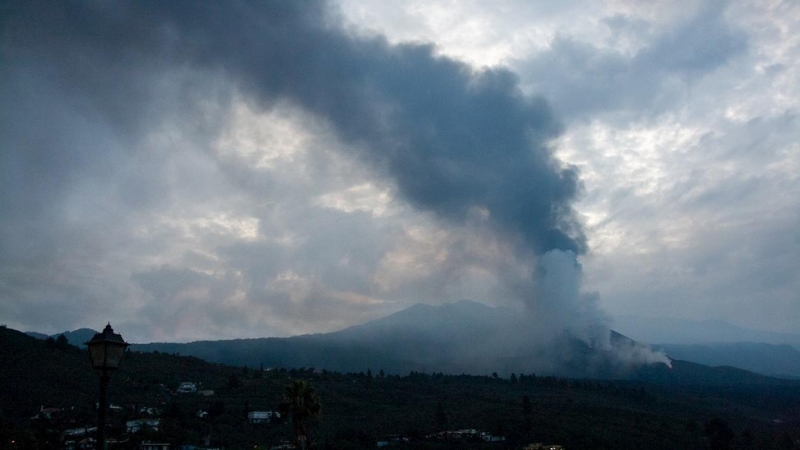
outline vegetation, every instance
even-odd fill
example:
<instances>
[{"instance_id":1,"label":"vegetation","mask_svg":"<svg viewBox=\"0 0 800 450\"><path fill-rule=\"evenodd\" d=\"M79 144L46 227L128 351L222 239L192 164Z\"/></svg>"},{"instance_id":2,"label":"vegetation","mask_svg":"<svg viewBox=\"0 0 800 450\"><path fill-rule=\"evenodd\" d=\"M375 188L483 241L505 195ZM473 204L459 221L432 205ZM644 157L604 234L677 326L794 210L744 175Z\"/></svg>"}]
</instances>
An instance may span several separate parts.
<instances>
[{"instance_id":1,"label":"vegetation","mask_svg":"<svg viewBox=\"0 0 800 450\"><path fill-rule=\"evenodd\" d=\"M379 440L404 437L396 448L520 448L533 442L558 443L569 449L693 449L800 448L800 383L766 384L668 385L635 381L579 380L516 373L514 378L413 372L403 375L388 374L375 367L369 373L337 373L306 368L274 369L231 367L175 355L129 352L110 384L109 401L120 408L111 411L109 435L123 441L112 448L133 449L145 440L169 443L235 449L267 448L296 439L293 420L251 425L247 420L248 411L276 411L283 400L306 396L310 389L324 409L311 408L307 415L309 428L300 428L300 436L305 431L308 446L323 449L375 448ZM96 420L94 405L98 390L97 376L90 370L87 353L75 347L56 348L12 330L0 329L0 448L37 449L61 449L65 430L91 426ZM507 437L503 443L486 443L477 439L427 438L444 427L450 430L472 428ZM161 419L159 430L147 429L129 435L125 430L126 420L151 417L148 408ZM200 390L214 390L214 396L175 393L178 384L185 381L196 382ZM60 408L60 413L48 419L32 419L42 408Z\"/></svg>"},{"instance_id":2,"label":"vegetation","mask_svg":"<svg viewBox=\"0 0 800 450\"><path fill-rule=\"evenodd\" d=\"M282 399L279 408L280 413L285 417L290 418L292 424L295 446L304 450L306 449L309 435L309 421L319 417L321 409L320 400L311 384L307 380L299 379L291 382L286 388Z\"/></svg>"}]
</instances>

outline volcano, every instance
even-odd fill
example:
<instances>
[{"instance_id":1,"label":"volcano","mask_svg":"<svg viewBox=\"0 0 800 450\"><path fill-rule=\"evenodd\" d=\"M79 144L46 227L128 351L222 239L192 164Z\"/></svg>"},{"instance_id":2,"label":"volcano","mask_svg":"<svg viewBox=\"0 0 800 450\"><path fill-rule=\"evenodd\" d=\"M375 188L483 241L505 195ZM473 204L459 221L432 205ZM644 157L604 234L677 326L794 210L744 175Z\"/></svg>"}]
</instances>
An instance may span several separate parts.
<instances>
[{"instance_id":1,"label":"volcano","mask_svg":"<svg viewBox=\"0 0 800 450\"><path fill-rule=\"evenodd\" d=\"M221 341L204 341L182 344L159 343L134 345L131 349L141 351L157 351L190 355L214 362L255 367L308 367L347 372L384 370L389 373L407 373L411 371L480 374L530 373L581 378L625 378L640 366L653 363L636 356L651 353L650 348L611 331L606 345L581 340L566 332L534 327L525 314L509 308L495 307L465 300L438 306L419 304L391 315L332 333L307 335L284 338L245 339Z\"/></svg>"}]
</instances>

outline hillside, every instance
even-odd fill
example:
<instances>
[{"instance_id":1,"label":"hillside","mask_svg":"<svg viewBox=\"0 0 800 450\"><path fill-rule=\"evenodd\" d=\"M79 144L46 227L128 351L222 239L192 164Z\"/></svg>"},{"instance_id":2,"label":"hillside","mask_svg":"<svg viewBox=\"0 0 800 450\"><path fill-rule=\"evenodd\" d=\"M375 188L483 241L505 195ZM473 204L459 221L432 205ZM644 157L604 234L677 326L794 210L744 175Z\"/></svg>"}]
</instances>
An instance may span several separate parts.
<instances>
[{"instance_id":1,"label":"hillside","mask_svg":"<svg viewBox=\"0 0 800 450\"><path fill-rule=\"evenodd\" d=\"M719 320L708 320L698 321L670 318L649 318L627 315L613 317L613 325L616 330L638 341L653 344L684 345L704 345L718 343L756 342L778 345L788 344L800 350L800 334L772 332L741 327Z\"/></svg>"},{"instance_id":2,"label":"hillside","mask_svg":"<svg viewBox=\"0 0 800 450\"><path fill-rule=\"evenodd\" d=\"M730 372L727 368L714 369L700 365L679 365L670 371L661 363L637 371L635 365L621 363L607 350L596 349L577 339L566 337L550 341L544 346L532 346L528 343L538 336L525 333L526 322L514 310L493 307L463 300L457 303L435 306L419 304L389 316L333 333L292 337L193 342L182 344L169 343L137 344L131 348L140 351L156 351L194 356L208 361L240 366L263 367L313 367L335 371L354 372L382 369L387 373L405 374L411 371L478 374L483 375L495 372L506 376L513 372L533 373L578 378L631 378L676 384L773 383L777 381L742 370ZM610 340L616 348L628 353L645 347L612 331Z\"/></svg>"},{"instance_id":3,"label":"hillside","mask_svg":"<svg viewBox=\"0 0 800 450\"><path fill-rule=\"evenodd\" d=\"M82 328L72 331L65 331L61 333L57 333L49 336L45 334L33 331L29 331L24 334L40 339L45 339L49 337L55 338L63 334L70 344L79 347L85 347L85 342L89 341L98 331L87 328Z\"/></svg>"},{"instance_id":4,"label":"hillside","mask_svg":"<svg viewBox=\"0 0 800 450\"><path fill-rule=\"evenodd\" d=\"M315 367L339 371L359 371L379 366L389 373L406 373L411 370L485 374L495 372L506 374L523 371L577 377L619 377L625 375L612 367L603 367L601 358L595 358L588 367L585 357L592 352L581 342L573 341L562 347L560 354L548 355L543 351L531 352L520 338L524 333L518 312L504 308L494 308L468 300L437 306L418 304L392 315L332 333L292 337L193 342L188 344L160 343L135 345L134 349L191 355L205 360L233 365ZM654 348L662 350L673 359L689 361L707 366L729 366L765 375L792 378L800 377L800 351L790 345L761 342L718 342L702 344L657 344ZM672 319L641 319L629 315L616 318L617 325L632 337L641 336L675 336L676 330L687 332L679 340L694 340L704 338L732 339L736 336L790 341L794 335L745 330L717 321L695 322ZM96 332L86 328L63 333L71 344L81 346ZM28 331L26 334L43 339L49 336ZM541 364L542 360L550 363L557 361L557 366ZM621 334L612 332L612 342Z\"/></svg>"},{"instance_id":5,"label":"hillside","mask_svg":"<svg viewBox=\"0 0 800 450\"><path fill-rule=\"evenodd\" d=\"M289 424L247 425L245 410L274 410L284 386L294 377L308 378L316 387L323 404L323 414L315 426L315 439L322 448L373 448L379 436L402 435L410 440L399 448L520 448L523 444L540 441L559 443L569 449L590 448L638 449L705 448L715 435L703 431L712 423L730 430L738 448L751 441L772 449L788 439L800 438L800 384L719 386L663 385L633 381L572 380L519 374L509 378L412 373L405 376L383 376L379 372L346 374L292 369L260 370L207 363L194 358L131 352L112 381L109 399L123 409L111 417L111 435L126 439L131 448L145 437L177 444L199 445L206 436L212 445L233 449L268 447L289 437ZM44 439L58 439L59 428L90 425L94 419L91 406L97 391L97 377L89 370L86 352L76 348L47 349L43 342L12 330L0 328L0 355L5 369L0 375L1 438L27 436L42 445L28 447L43 448ZM424 436L440 429L476 428L506 435L505 444L431 441ZM157 433L125 435L121 423L134 416L133 407L160 407L161 430ZM214 396L173 395L166 389L180 381L193 381L215 392ZM64 418L43 424L30 419L40 406L64 408ZM206 419L195 417L198 410L214 412ZM443 421L437 419L439 408L444 412ZM676 372L683 365L676 361ZM530 399L525 408L523 397Z\"/></svg>"},{"instance_id":6,"label":"hillside","mask_svg":"<svg viewBox=\"0 0 800 450\"><path fill-rule=\"evenodd\" d=\"M800 377L800 352L795 347L785 344L778 345L774 344L750 342L737 342L733 343L723 343L686 345L668 344L657 346L676 359L688 360L710 366L732 366L767 375L791 377Z\"/></svg>"},{"instance_id":7,"label":"hillside","mask_svg":"<svg viewBox=\"0 0 800 450\"><path fill-rule=\"evenodd\" d=\"M234 365L309 366L340 371L359 371L379 367L390 373L406 373L413 371L478 374L528 372L562 376L611 378L622 376L622 371L609 360L609 354L592 348L586 343L567 335L544 335L538 330L531 329L523 314L504 308L495 308L469 301L435 306L419 304L389 316L333 333L277 338L195 342L183 344L159 343L134 345L134 349L141 351L158 351L190 355L211 361Z\"/></svg>"}]
</instances>

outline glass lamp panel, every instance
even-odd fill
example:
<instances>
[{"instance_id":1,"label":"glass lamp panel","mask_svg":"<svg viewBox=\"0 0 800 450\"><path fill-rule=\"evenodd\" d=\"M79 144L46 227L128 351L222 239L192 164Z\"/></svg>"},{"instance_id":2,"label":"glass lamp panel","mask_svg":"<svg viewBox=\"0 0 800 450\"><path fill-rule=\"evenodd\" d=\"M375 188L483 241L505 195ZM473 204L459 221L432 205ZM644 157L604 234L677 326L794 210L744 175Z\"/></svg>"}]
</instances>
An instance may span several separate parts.
<instances>
[{"instance_id":1,"label":"glass lamp panel","mask_svg":"<svg viewBox=\"0 0 800 450\"><path fill-rule=\"evenodd\" d=\"M127 346L123 343L111 342L107 342L106 345L107 349L106 354L106 363L107 369L117 369L119 366L124 353Z\"/></svg>"},{"instance_id":2,"label":"glass lamp panel","mask_svg":"<svg viewBox=\"0 0 800 450\"><path fill-rule=\"evenodd\" d=\"M93 368L98 370L103 369L106 363L106 358L105 343L99 342L88 345L90 354L90 358L92 363Z\"/></svg>"}]
</instances>

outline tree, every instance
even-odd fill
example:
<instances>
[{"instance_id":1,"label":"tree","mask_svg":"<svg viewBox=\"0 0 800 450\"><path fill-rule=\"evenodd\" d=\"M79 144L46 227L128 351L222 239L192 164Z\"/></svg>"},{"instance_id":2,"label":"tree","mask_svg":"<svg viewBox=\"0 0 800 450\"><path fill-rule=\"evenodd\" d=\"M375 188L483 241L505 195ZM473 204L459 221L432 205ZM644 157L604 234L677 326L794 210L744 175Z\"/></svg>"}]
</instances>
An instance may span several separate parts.
<instances>
[{"instance_id":1,"label":"tree","mask_svg":"<svg viewBox=\"0 0 800 450\"><path fill-rule=\"evenodd\" d=\"M69 344L68 340L64 334L60 334L56 340L56 348L63 351L63 350L67 350L69 348Z\"/></svg>"},{"instance_id":2,"label":"tree","mask_svg":"<svg viewBox=\"0 0 800 450\"><path fill-rule=\"evenodd\" d=\"M732 441L735 436L725 421L716 418L709 421L705 424L705 434L709 438L711 450L725 450L731 448Z\"/></svg>"},{"instance_id":3,"label":"tree","mask_svg":"<svg viewBox=\"0 0 800 450\"><path fill-rule=\"evenodd\" d=\"M231 374L228 381L228 387L231 389L235 389L239 388L241 384L236 374Z\"/></svg>"},{"instance_id":4,"label":"tree","mask_svg":"<svg viewBox=\"0 0 800 450\"><path fill-rule=\"evenodd\" d=\"M444 407L443 402L440 401L437 406L437 407L434 419L438 431L445 431L447 427L448 423L448 417L445 411Z\"/></svg>"},{"instance_id":5,"label":"tree","mask_svg":"<svg viewBox=\"0 0 800 450\"><path fill-rule=\"evenodd\" d=\"M291 384L286 386L283 397L279 406L279 410L282 416L291 418L294 436L295 448L306 450L309 433L309 423L310 419L319 417L321 409L321 404L313 386L307 380L293 380Z\"/></svg>"},{"instance_id":6,"label":"tree","mask_svg":"<svg viewBox=\"0 0 800 450\"><path fill-rule=\"evenodd\" d=\"M209 409L208 414L211 419L215 419L221 416L225 413L225 406L224 402L220 401L215 401L217 402L212 403Z\"/></svg>"}]
</instances>

